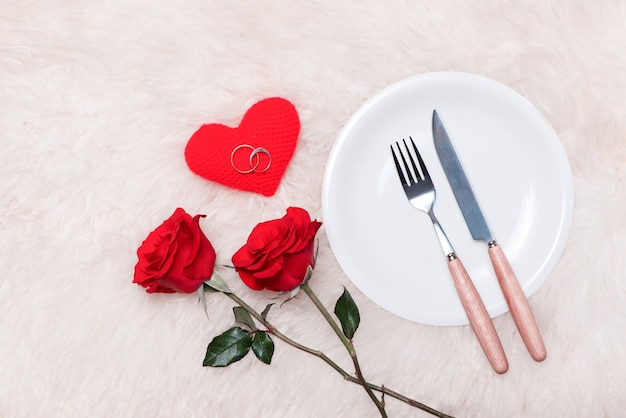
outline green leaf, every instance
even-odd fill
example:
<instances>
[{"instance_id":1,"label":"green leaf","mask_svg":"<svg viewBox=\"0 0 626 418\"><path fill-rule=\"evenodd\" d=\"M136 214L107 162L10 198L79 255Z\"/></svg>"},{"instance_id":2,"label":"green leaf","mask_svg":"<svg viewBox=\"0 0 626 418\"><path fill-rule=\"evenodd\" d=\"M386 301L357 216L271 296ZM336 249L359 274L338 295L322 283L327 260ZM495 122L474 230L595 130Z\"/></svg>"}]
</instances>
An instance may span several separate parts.
<instances>
[{"instance_id":1,"label":"green leaf","mask_svg":"<svg viewBox=\"0 0 626 418\"><path fill-rule=\"evenodd\" d=\"M225 293L232 293L232 292L222 277L214 270L210 279L204 282L204 288L208 287L210 290L214 290Z\"/></svg>"},{"instance_id":2,"label":"green leaf","mask_svg":"<svg viewBox=\"0 0 626 418\"><path fill-rule=\"evenodd\" d=\"M207 319L209 319L207 307L206 300L204 292L203 286L199 286L201 287L198 287L197 292L201 303L205 312L205 314L207 317Z\"/></svg>"},{"instance_id":3,"label":"green leaf","mask_svg":"<svg viewBox=\"0 0 626 418\"><path fill-rule=\"evenodd\" d=\"M256 331L257 329L256 325L251 315L243 307L239 306L234 306L233 310L235 317L236 322L243 324L249 327L252 331Z\"/></svg>"},{"instance_id":4,"label":"green leaf","mask_svg":"<svg viewBox=\"0 0 626 418\"><path fill-rule=\"evenodd\" d=\"M268 304L262 312L261 315L263 319L267 319L267 316L270 310L270 308L275 304L273 303L269 304Z\"/></svg>"},{"instance_id":5,"label":"green leaf","mask_svg":"<svg viewBox=\"0 0 626 418\"><path fill-rule=\"evenodd\" d=\"M353 337L360 323L360 315L357 307L348 290L344 286L344 291L342 295L338 300L335 306L335 310L334 311L340 321L344 335L351 340Z\"/></svg>"},{"instance_id":6,"label":"green leaf","mask_svg":"<svg viewBox=\"0 0 626 418\"><path fill-rule=\"evenodd\" d=\"M313 262L313 266L317 265L316 264L319 251L319 240L317 240L314 254Z\"/></svg>"},{"instance_id":7,"label":"green leaf","mask_svg":"<svg viewBox=\"0 0 626 418\"><path fill-rule=\"evenodd\" d=\"M257 358L266 364L270 364L273 355L274 349L274 344L271 338L267 332L263 331L255 333L252 345L252 349Z\"/></svg>"},{"instance_id":8,"label":"green leaf","mask_svg":"<svg viewBox=\"0 0 626 418\"><path fill-rule=\"evenodd\" d=\"M215 338L209 343L204 361L202 366L221 367L225 367L243 358L249 351L252 345L253 336L250 332L239 327L233 327Z\"/></svg>"},{"instance_id":9,"label":"green leaf","mask_svg":"<svg viewBox=\"0 0 626 418\"><path fill-rule=\"evenodd\" d=\"M284 301L286 302L296 297L300 290L300 286L298 286L296 287L290 291L288 293L287 299Z\"/></svg>"},{"instance_id":10,"label":"green leaf","mask_svg":"<svg viewBox=\"0 0 626 418\"><path fill-rule=\"evenodd\" d=\"M306 270L305 275L303 279L302 284L306 284L310 279L312 277L313 271L313 267L309 265L308 265Z\"/></svg>"}]
</instances>

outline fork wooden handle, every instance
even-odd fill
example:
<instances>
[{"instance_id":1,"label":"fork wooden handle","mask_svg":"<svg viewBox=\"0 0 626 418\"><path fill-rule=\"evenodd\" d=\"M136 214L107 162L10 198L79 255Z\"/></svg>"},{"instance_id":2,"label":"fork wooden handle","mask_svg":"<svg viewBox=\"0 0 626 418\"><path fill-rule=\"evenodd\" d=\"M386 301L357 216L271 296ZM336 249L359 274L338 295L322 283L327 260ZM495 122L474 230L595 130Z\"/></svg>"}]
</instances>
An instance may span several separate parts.
<instances>
[{"instance_id":1,"label":"fork wooden handle","mask_svg":"<svg viewBox=\"0 0 626 418\"><path fill-rule=\"evenodd\" d=\"M509 365L500 340L497 334L492 321L475 287L461 261L459 258L455 258L447 263L456 288L473 330L486 356L494 371L500 374L505 373L508 369Z\"/></svg>"},{"instance_id":2,"label":"fork wooden handle","mask_svg":"<svg viewBox=\"0 0 626 418\"><path fill-rule=\"evenodd\" d=\"M545 360L547 353L537 323L524 293L505 255L500 246L494 243L488 250L494 270L514 321L527 348L531 356L534 360L539 362Z\"/></svg>"}]
</instances>

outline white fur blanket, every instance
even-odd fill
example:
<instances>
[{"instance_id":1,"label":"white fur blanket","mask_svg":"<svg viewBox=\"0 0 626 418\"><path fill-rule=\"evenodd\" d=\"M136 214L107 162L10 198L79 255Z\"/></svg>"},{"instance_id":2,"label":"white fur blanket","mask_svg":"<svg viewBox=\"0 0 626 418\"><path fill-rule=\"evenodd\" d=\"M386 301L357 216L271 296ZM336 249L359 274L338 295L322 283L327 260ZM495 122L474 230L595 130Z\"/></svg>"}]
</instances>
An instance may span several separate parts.
<instances>
[{"instance_id":1,"label":"white fur blanket","mask_svg":"<svg viewBox=\"0 0 626 418\"><path fill-rule=\"evenodd\" d=\"M278 341L270 367L249 356L225 369L201 367L208 341L234 324L231 300L218 294L208 297L208 322L196 295L150 295L131 283L138 245L177 207L208 215L200 223L218 251L218 263L226 264L256 223L282 216L287 206L301 206L322 222L321 191L325 163L339 130L362 103L385 86L412 75L451 69L483 75L506 84L528 98L555 128L571 164L576 200L572 230L564 252L553 273L530 299L549 350L546 362L532 362L508 313L494 319L512 368L504 376L491 372L469 327L435 327L405 321L376 306L352 284L336 263L322 227L318 263L312 286L330 310L345 286L351 292L361 311L361 325L354 340L367 380L384 385L449 414L461 417L621 417L626 407L626 256L626 164L626 3L620 0L519 2L490 0L460 1L303 1L139 0L34 2L7 0L0 11L0 343L0 417L377 417L378 413L362 389L345 380L319 360ZM275 196L270 198L229 189L196 176L187 168L183 155L186 141L201 124L215 122L235 126L251 103L269 96L286 97L298 107L302 128L296 153ZM307 297L301 296L271 313L276 327L297 340L323 351L352 373L350 359ZM272 294L251 291L228 269L223 275L235 292L254 306L263 309ZM420 417L428 414L386 396L389 417Z\"/></svg>"}]
</instances>

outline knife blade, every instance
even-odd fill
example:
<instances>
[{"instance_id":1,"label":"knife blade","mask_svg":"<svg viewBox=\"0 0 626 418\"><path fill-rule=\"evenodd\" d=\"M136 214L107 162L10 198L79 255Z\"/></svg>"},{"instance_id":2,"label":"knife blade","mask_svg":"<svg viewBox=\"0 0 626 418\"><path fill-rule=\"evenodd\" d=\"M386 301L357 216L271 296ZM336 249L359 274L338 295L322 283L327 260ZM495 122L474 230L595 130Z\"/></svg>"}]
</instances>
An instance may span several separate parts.
<instances>
[{"instance_id":1,"label":"knife blade","mask_svg":"<svg viewBox=\"0 0 626 418\"><path fill-rule=\"evenodd\" d=\"M490 259L500 286L514 321L531 356L536 361L543 361L547 354L538 326L527 299L511 266L505 254L493 236L453 144L441 118L436 110L433 110L432 125L432 132L435 149L457 202L473 239L483 241L487 244Z\"/></svg>"}]
</instances>

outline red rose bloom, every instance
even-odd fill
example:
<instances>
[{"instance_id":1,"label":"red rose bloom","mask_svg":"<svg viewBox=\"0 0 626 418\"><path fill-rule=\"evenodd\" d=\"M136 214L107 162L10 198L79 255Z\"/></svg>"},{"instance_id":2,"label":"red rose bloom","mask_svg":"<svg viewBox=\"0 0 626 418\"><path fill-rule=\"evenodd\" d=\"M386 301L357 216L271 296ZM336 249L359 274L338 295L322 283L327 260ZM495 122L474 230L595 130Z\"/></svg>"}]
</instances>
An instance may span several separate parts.
<instances>
[{"instance_id":1,"label":"red rose bloom","mask_svg":"<svg viewBox=\"0 0 626 418\"><path fill-rule=\"evenodd\" d=\"M322 223L317 221L312 221L307 211L301 208L290 207L283 218L261 223L254 227L245 245L240 248L232 257L232 261L243 282L249 287L255 290L290 291L302 284L308 266L314 266L314 238Z\"/></svg>"},{"instance_id":2,"label":"red rose bloom","mask_svg":"<svg viewBox=\"0 0 626 418\"><path fill-rule=\"evenodd\" d=\"M216 255L214 248L199 227L199 219L206 215L197 215L192 217L181 208L177 208L170 218L152 232L148 236L137 251L139 261L135 267L135 273L133 282L143 286L148 293L162 292L167 293L179 292L186 293L194 292L202 283L210 278L213 272Z\"/></svg>"}]
</instances>

